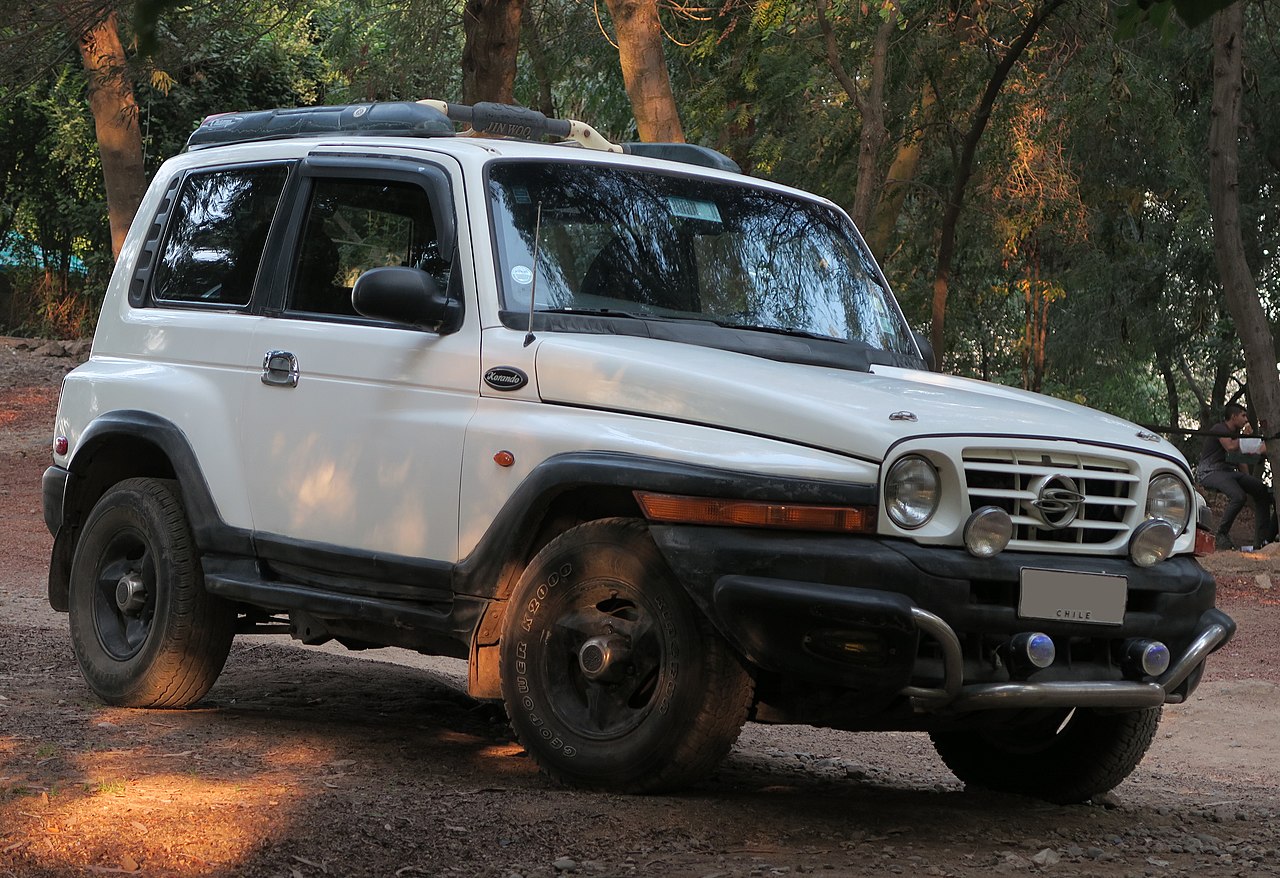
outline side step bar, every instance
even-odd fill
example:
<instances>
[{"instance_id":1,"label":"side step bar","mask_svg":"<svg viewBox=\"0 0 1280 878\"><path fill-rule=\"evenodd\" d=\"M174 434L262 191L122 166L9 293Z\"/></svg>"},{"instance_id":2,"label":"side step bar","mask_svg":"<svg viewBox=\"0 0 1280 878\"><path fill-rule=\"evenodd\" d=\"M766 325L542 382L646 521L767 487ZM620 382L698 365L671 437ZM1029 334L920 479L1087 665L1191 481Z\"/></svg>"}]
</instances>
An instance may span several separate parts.
<instances>
[{"instance_id":1,"label":"side step bar","mask_svg":"<svg viewBox=\"0 0 1280 878\"><path fill-rule=\"evenodd\" d=\"M458 596L450 603L425 603L340 593L314 587L261 579L219 571L205 571L205 585L208 592L223 598L272 611L290 613L294 637L306 643L320 643L332 637L349 643L355 641L371 646L398 646L429 654L467 657L474 631L489 602L481 598Z\"/></svg>"},{"instance_id":2,"label":"side step bar","mask_svg":"<svg viewBox=\"0 0 1280 878\"><path fill-rule=\"evenodd\" d=\"M262 580L252 581L223 574L205 574L206 589L211 593L227 599L279 611L301 610L320 618L339 618L402 627L419 627L437 631L451 627L452 606L448 605L426 605L371 597L339 594L307 586Z\"/></svg>"}]
</instances>

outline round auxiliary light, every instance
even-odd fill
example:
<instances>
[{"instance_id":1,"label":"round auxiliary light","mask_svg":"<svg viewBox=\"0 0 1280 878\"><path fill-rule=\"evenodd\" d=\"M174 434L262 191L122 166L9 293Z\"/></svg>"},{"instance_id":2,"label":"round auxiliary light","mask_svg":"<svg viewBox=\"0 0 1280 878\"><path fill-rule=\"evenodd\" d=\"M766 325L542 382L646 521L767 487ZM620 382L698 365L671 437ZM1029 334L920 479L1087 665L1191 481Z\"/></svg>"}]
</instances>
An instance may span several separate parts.
<instances>
[{"instance_id":1,"label":"round auxiliary light","mask_svg":"<svg viewBox=\"0 0 1280 878\"><path fill-rule=\"evenodd\" d=\"M1051 665L1056 657L1056 648L1054 642L1048 635L1041 632L1025 632L1015 636L1010 644L1013 655L1037 668L1042 669Z\"/></svg>"},{"instance_id":2,"label":"round auxiliary light","mask_svg":"<svg viewBox=\"0 0 1280 878\"><path fill-rule=\"evenodd\" d=\"M940 481L937 471L929 461L922 457L912 455L898 460L889 470L885 480L885 502L888 515L893 522L904 529L914 529L925 525L937 510L940 494Z\"/></svg>"},{"instance_id":3,"label":"round auxiliary light","mask_svg":"<svg viewBox=\"0 0 1280 878\"><path fill-rule=\"evenodd\" d=\"M963 540L968 551L974 556L980 558L991 558L1006 548L1013 534L1013 526L1010 516L1005 510L995 506L985 506L971 513L963 528Z\"/></svg>"},{"instance_id":4,"label":"round auxiliary light","mask_svg":"<svg viewBox=\"0 0 1280 878\"><path fill-rule=\"evenodd\" d=\"M1170 524L1176 534L1183 531L1190 518L1192 506L1189 490L1180 478L1166 473L1154 477L1148 486L1146 512L1148 518L1164 520Z\"/></svg>"},{"instance_id":5,"label":"round auxiliary light","mask_svg":"<svg viewBox=\"0 0 1280 878\"><path fill-rule=\"evenodd\" d=\"M1134 531L1129 544L1129 552L1132 562L1141 567L1149 567L1170 557L1177 534L1170 523L1162 519L1149 519L1138 526Z\"/></svg>"},{"instance_id":6,"label":"round auxiliary light","mask_svg":"<svg viewBox=\"0 0 1280 878\"><path fill-rule=\"evenodd\" d=\"M1162 674L1169 668L1171 661L1171 654L1167 646L1159 641L1143 640L1130 640L1126 648L1126 662L1130 667L1141 670L1142 674L1146 676L1158 676Z\"/></svg>"}]
</instances>

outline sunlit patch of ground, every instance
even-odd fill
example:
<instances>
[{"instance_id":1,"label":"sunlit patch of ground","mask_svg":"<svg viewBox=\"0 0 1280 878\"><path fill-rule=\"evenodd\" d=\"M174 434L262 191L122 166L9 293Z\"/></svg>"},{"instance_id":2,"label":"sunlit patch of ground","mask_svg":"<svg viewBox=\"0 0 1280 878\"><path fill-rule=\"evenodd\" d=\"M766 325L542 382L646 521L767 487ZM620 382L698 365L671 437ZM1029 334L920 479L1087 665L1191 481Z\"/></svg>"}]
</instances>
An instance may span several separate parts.
<instances>
[{"instance_id":1,"label":"sunlit patch of ground","mask_svg":"<svg viewBox=\"0 0 1280 878\"><path fill-rule=\"evenodd\" d=\"M244 748L230 764L225 755L166 748L182 736L141 730L137 748L99 750L90 745L70 754L50 745L0 737L0 828L0 850L9 862L22 865L16 875L35 870L83 869L90 873L204 875L213 867L230 866L246 857L276 828L291 821L291 809L329 778L340 776L344 765L329 750L311 745L292 746L285 738L263 750Z\"/></svg>"}]
</instances>

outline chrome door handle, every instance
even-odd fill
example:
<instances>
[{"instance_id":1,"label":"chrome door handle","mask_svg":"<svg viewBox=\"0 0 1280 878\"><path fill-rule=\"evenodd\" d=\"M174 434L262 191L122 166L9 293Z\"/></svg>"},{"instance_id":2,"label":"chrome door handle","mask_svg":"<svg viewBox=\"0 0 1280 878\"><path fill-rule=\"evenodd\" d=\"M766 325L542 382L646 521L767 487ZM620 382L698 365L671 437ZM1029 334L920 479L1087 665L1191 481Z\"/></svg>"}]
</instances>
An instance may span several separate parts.
<instances>
[{"instance_id":1,"label":"chrome door handle","mask_svg":"<svg viewBox=\"0 0 1280 878\"><path fill-rule=\"evenodd\" d=\"M265 385L284 387L296 387L299 379L299 371L297 357L290 352L279 350L271 350L266 353L263 360L261 380Z\"/></svg>"}]
</instances>

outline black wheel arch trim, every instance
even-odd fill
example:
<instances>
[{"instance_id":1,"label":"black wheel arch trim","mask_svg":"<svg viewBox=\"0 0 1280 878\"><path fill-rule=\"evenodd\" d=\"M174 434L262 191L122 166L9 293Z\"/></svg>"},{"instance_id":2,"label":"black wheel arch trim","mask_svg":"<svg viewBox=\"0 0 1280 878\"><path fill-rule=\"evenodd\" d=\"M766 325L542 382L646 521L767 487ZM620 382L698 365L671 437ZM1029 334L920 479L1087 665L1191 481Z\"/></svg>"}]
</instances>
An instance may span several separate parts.
<instances>
[{"instance_id":1,"label":"black wheel arch trim","mask_svg":"<svg viewBox=\"0 0 1280 878\"><path fill-rule=\"evenodd\" d=\"M720 498L852 506L876 505L877 485L791 477L725 469L621 452L593 451L557 454L537 465L512 493L474 549L456 566L454 593L502 599L510 582L503 579L503 569L514 555L528 554L546 513L558 497L570 491L595 488L654 491Z\"/></svg>"},{"instance_id":2,"label":"black wheel arch trim","mask_svg":"<svg viewBox=\"0 0 1280 878\"><path fill-rule=\"evenodd\" d=\"M61 526L68 523L68 504L78 486L84 486L88 469L97 452L114 438L125 437L156 446L164 456L180 486L183 503L199 549L203 552L212 551L253 555L252 533L249 529L230 526L221 519L207 482L186 434L173 422L152 413L136 410L117 410L98 416L82 434L67 468L70 474L68 490L64 497Z\"/></svg>"}]
</instances>

